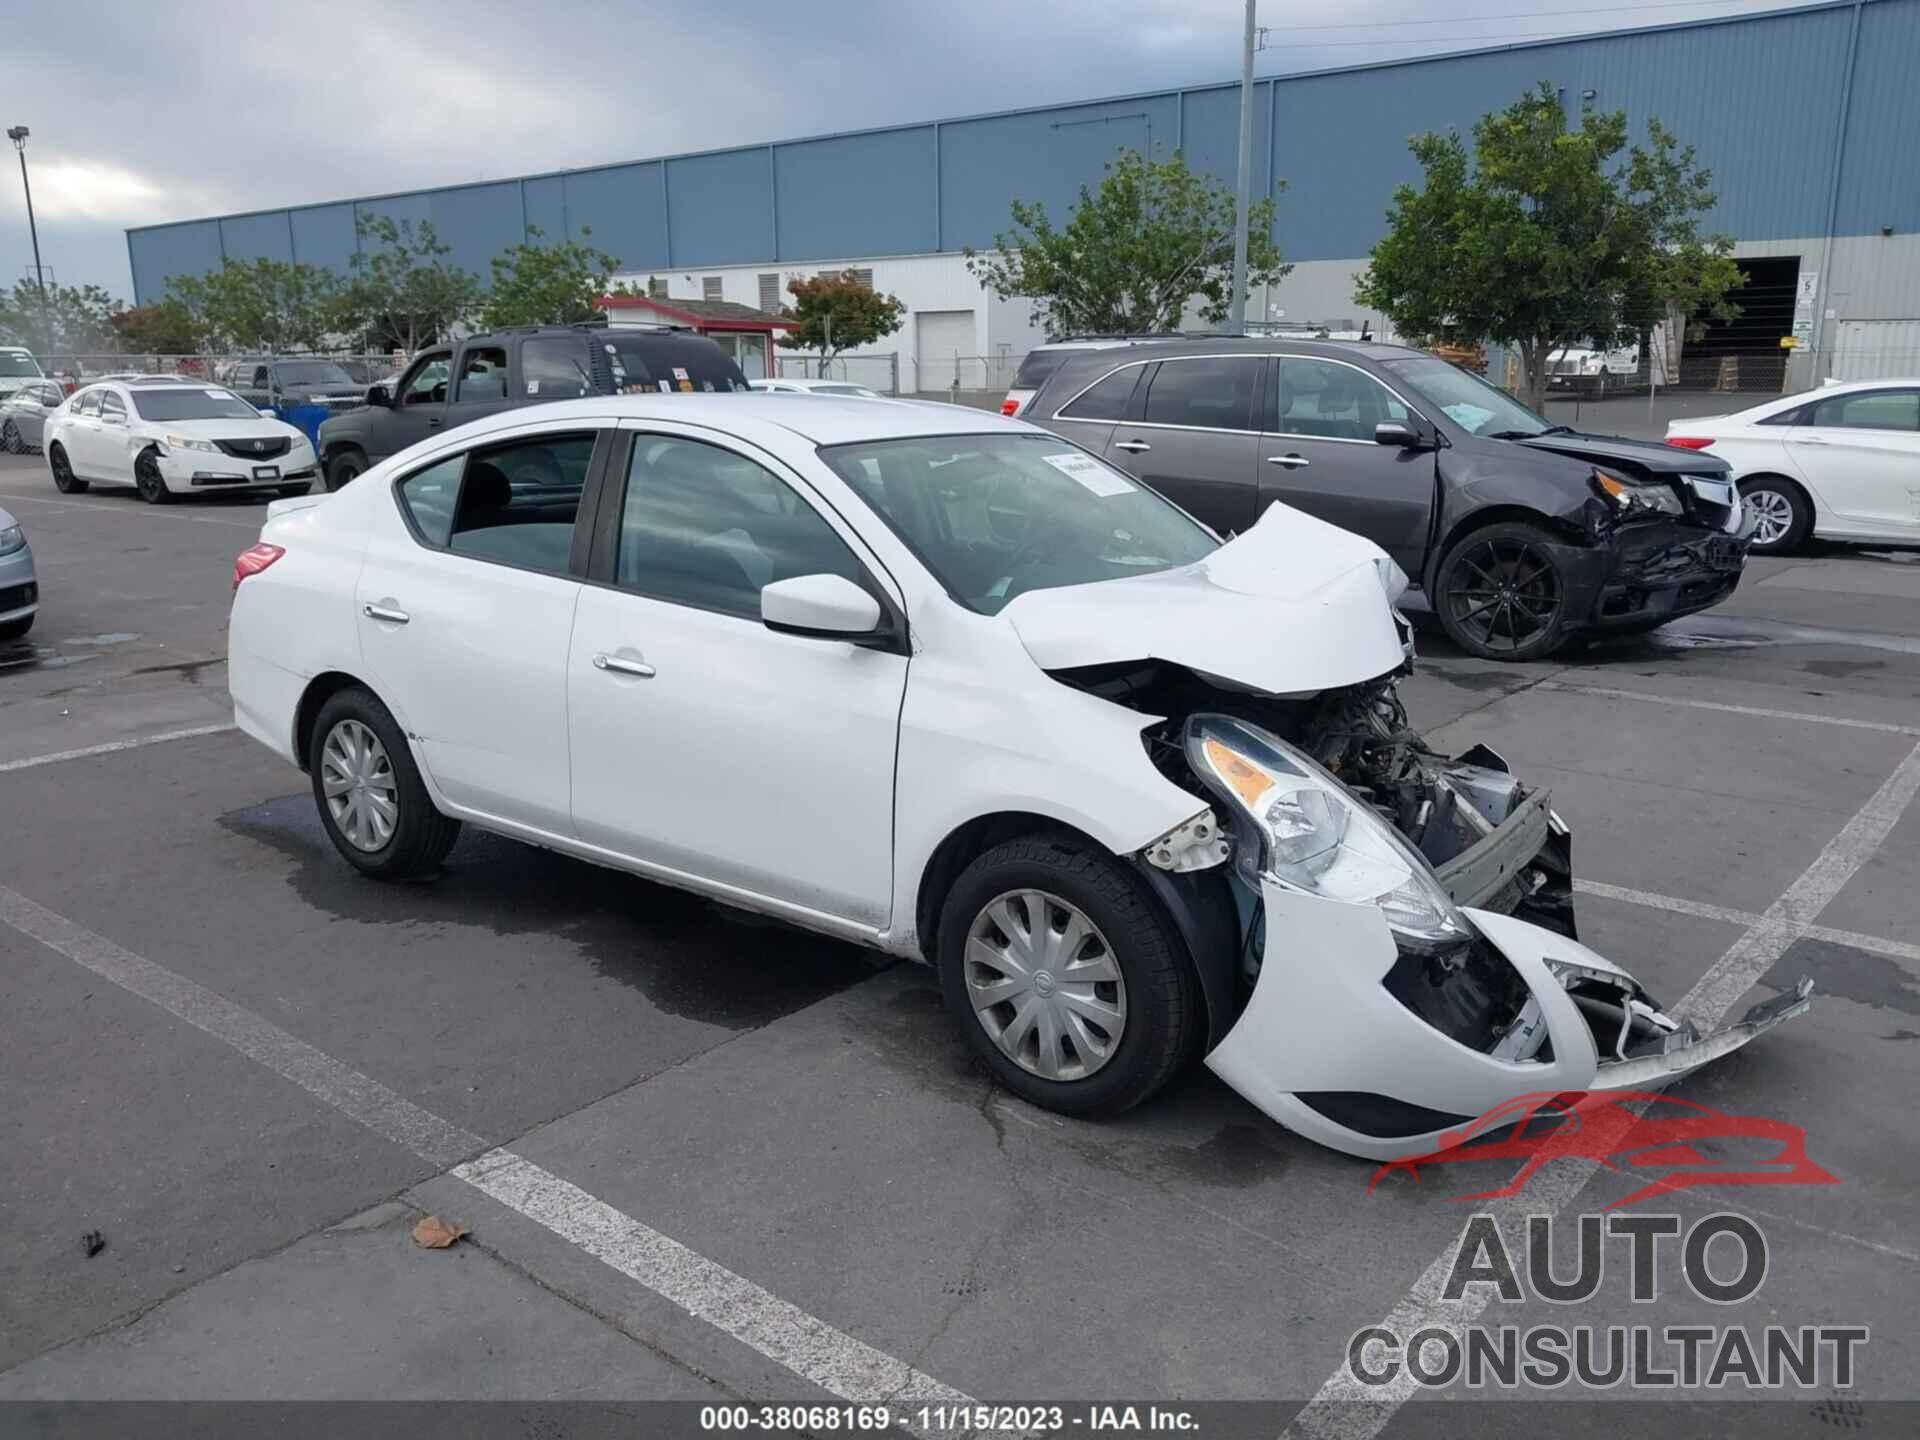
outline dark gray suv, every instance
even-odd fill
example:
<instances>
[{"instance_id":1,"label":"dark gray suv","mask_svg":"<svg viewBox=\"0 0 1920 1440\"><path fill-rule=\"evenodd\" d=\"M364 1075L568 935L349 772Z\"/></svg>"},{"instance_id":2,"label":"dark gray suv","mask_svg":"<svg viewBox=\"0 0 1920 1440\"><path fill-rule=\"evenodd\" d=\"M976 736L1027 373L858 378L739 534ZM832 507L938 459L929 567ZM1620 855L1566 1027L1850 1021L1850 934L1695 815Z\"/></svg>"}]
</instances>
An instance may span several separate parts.
<instances>
[{"instance_id":1,"label":"dark gray suv","mask_svg":"<svg viewBox=\"0 0 1920 1440\"><path fill-rule=\"evenodd\" d=\"M1222 534L1246 529L1276 500L1372 539L1420 586L1447 633L1471 654L1509 660L1540 659L1582 632L1643 630L1726 599L1738 583L1747 549L1746 525L1727 465L1711 457L1650 443L1579 434L1551 424L1475 376L1422 351L1379 344L1221 338L1141 345L1071 357L1048 379L1021 415L1124 468Z\"/></svg>"}]
</instances>

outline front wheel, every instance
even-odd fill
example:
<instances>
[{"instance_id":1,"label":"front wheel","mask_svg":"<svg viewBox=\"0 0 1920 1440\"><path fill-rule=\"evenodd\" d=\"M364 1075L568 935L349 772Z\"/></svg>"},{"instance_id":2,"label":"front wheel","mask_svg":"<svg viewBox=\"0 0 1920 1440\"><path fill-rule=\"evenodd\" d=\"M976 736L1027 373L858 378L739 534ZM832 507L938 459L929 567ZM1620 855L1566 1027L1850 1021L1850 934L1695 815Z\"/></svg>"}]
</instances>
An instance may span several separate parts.
<instances>
[{"instance_id":1,"label":"front wheel","mask_svg":"<svg viewBox=\"0 0 1920 1440\"><path fill-rule=\"evenodd\" d=\"M974 1052L1005 1087L1032 1103L1069 1115L1113 1115L1143 1101L1162 1087L1196 1048L1203 1022L1196 978L1173 931L1123 862L1089 845L1060 837L1034 836L1003 843L976 859L960 876L942 907L936 961L946 1006Z\"/></svg>"},{"instance_id":2,"label":"front wheel","mask_svg":"<svg viewBox=\"0 0 1920 1440\"><path fill-rule=\"evenodd\" d=\"M1447 634L1468 653L1484 658L1521 662L1542 658L1561 648L1570 626L1566 579L1551 536L1537 526L1511 522L1496 524L1466 535L1447 552L1437 571L1434 608Z\"/></svg>"},{"instance_id":3,"label":"front wheel","mask_svg":"<svg viewBox=\"0 0 1920 1440\"><path fill-rule=\"evenodd\" d=\"M1812 526L1811 506L1798 486L1779 477L1761 476L1742 481L1739 486L1743 504L1754 512L1755 522L1749 550L1754 554L1777 555L1792 553L1803 544Z\"/></svg>"},{"instance_id":4,"label":"front wheel","mask_svg":"<svg viewBox=\"0 0 1920 1440\"><path fill-rule=\"evenodd\" d=\"M326 489L330 492L340 490L369 468L365 455L357 449L348 448L338 453L327 462L325 476Z\"/></svg>"},{"instance_id":5,"label":"front wheel","mask_svg":"<svg viewBox=\"0 0 1920 1440\"><path fill-rule=\"evenodd\" d=\"M327 699L315 721L307 759L314 795L322 823L338 852L353 866L373 878L399 880L434 874L459 835L460 823L439 813L433 804L401 730L383 704L366 689L350 686Z\"/></svg>"},{"instance_id":6,"label":"front wheel","mask_svg":"<svg viewBox=\"0 0 1920 1440\"><path fill-rule=\"evenodd\" d=\"M89 487L89 482L78 477L73 472L64 448L56 442L48 451L49 466L56 489L63 494L74 494L85 493Z\"/></svg>"},{"instance_id":7,"label":"front wheel","mask_svg":"<svg viewBox=\"0 0 1920 1440\"><path fill-rule=\"evenodd\" d=\"M141 454L135 463L135 483L140 497L147 503L157 505L171 503L174 497L159 469L157 459L150 450Z\"/></svg>"}]
</instances>

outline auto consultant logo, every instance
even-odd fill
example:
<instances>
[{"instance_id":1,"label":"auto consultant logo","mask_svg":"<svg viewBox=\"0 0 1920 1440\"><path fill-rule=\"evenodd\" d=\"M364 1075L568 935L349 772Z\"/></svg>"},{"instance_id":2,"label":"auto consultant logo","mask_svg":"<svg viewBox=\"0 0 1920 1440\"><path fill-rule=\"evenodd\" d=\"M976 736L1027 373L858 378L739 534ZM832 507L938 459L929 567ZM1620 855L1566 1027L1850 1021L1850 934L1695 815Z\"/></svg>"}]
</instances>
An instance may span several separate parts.
<instances>
[{"instance_id":1,"label":"auto consultant logo","mask_svg":"<svg viewBox=\"0 0 1920 1440\"><path fill-rule=\"evenodd\" d=\"M1777 1390L1852 1386L1871 1330L1866 1324L1665 1325L1428 1324L1409 1332L1380 1324L1354 1332L1347 1351L1348 1373L1369 1388L1411 1383L1423 1387L1557 1389L1570 1383L1596 1388ZM1713 1213L1688 1225L1676 1214L1582 1214L1578 1220L1578 1261L1570 1274L1556 1272L1555 1234L1571 1222L1544 1214L1525 1217L1525 1247L1517 1261L1497 1216L1480 1212L1464 1230L1439 1298L1468 1307L1484 1298L1517 1305L1531 1298L1573 1307L1596 1299L1609 1273L1625 1275L1624 1289L1634 1304L1653 1306L1680 1289L1712 1305L1732 1306L1755 1300L1765 1283L1770 1261L1767 1238L1750 1218L1733 1213Z\"/></svg>"},{"instance_id":2,"label":"auto consultant logo","mask_svg":"<svg viewBox=\"0 0 1920 1440\"><path fill-rule=\"evenodd\" d=\"M1728 1114L1700 1104L1657 1093L1626 1091L1561 1091L1517 1096L1453 1131L1446 1132L1434 1151L1381 1164L1369 1182L1369 1192L1398 1174L1419 1182L1422 1167L1519 1159L1521 1163L1506 1185L1452 1197L1463 1202L1520 1196L1534 1176L1555 1159L1584 1160L1635 1178L1646 1176L1647 1183L1604 1208L1626 1207L1654 1195L1705 1185L1832 1185L1838 1179L1807 1156L1805 1130L1789 1123L1761 1117Z\"/></svg>"}]
</instances>

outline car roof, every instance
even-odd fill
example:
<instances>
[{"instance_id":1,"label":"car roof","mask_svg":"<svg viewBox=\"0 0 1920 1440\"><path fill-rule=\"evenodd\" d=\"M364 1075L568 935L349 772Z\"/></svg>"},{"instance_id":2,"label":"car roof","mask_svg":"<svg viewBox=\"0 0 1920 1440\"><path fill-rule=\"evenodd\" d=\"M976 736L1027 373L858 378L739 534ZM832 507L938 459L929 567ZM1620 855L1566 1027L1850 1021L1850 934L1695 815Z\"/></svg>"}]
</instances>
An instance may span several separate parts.
<instances>
[{"instance_id":1,"label":"car roof","mask_svg":"<svg viewBox=\"0 0 1920 1440\"><path fill-rule=\"evenodd\" d=\"M1047 434L1039 428L989 411L933 402L764 391L726 393L646 394L588 397L508 410L459 427L459 436L475 436L547 422L563 423L571 419L648 419L712 425L743 438L776 438L768 432L784 431L817 445L942 435L1014 433Z\"/></svg>"}]
</instances>

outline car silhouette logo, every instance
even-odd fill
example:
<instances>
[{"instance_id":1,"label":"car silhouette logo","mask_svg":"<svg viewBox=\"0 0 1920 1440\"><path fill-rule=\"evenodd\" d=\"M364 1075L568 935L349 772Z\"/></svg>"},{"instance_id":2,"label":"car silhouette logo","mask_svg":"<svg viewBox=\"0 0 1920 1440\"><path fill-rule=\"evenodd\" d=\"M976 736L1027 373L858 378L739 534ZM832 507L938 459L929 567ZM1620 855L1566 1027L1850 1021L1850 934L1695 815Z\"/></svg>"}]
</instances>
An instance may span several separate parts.
<instances>
[{"instance_id":1,"label":"car silhouette logo","mask_svg":"<svg viewBox=\"0 0 1920 1440\"><path fill-rule=\"evenodd\" d=\"M1580 1158L1626 1175L1657 1173L1645 1186L1603 1208L1627 1206L1654 1195L1705 1185L1829 1185L1839 1179L1806 1156L1804 1128L1762 1117L1730 1115L1696 1103L1653 1092L1603 1090L1531 1093L1505 1101L1467 1124L1445 1133L1435 1151L1382 1163L1368 1183L1369 1193L1391 1173L1406 1172L1418 1183L1420 1166L1487 1160L1519 1159L1524 1163L1503 1187L1452 1197L1461 1202L1518 1196L1535 1173L1554 1159Z\"/></svg>"},{"instance_id":2,"label":"car silhouette logo","mask_svg":"<svg viewBox=\"0 0 1920 1440\"><path fill-rule=\"evenodd\" d=\"M254 443L254 449L257 451L264 451L267 447L267 442L264 440L256 440Z\"/></svg>"}]
</instances>

